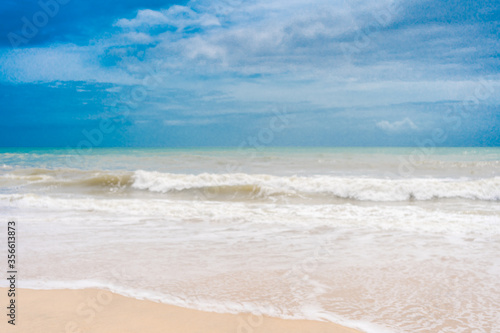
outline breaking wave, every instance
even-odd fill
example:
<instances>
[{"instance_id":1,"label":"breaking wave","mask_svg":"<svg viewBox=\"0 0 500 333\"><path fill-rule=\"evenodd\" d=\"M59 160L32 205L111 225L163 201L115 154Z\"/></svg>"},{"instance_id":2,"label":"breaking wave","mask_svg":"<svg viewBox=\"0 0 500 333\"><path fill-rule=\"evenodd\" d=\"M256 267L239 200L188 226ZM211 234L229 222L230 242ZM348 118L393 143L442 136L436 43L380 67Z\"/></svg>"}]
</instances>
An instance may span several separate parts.
<instances>
[{"instance_id":1,"label":"breaking wave","mask_svg":"<svg viewBox=\"0 0 500 333\"><path fill-rule=\"evenodd\" d=\"M239 199L243 200L256 199L274 199L282 197L301 199L331 198L361 201L391 202L412 200L419 201L442 199L463 199L493 201L500 201L500 177L476 179L456 178L423 178L401 179L329 176L325 175L307 176L281 176L239 173L223 174L206 173L198 174L178 174L139 170L134 172L124 171L86 171L67 169L54 170L36 169L24 169L0 175L0 184L1 188L16 187L26 187L30 190L39 187L57 192L57 188L75 187L107 191L118 190L125 191L145 191L162 195L191 194L209 200Z\"/></svg>"}]
</instances>

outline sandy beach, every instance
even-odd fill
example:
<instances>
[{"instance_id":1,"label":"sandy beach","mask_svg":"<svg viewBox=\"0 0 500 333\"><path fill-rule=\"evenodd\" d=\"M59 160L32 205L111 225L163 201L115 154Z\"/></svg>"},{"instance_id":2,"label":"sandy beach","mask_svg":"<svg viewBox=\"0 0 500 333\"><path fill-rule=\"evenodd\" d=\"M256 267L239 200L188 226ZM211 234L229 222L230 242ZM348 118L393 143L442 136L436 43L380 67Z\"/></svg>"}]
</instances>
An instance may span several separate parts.
<instances>
[{"instance_id":1,"label":"sandy beach","mask_svg":"<svg viewBox=\"0 0 500 333\"><path fill-rule=\"evenodd\" d=\"M354 333L358 331L331 323L303 320L287 320L247 314L223 314L199 311L149 301L133 299L103 290L93 289L69 290L41 290L19 289L16 300L18 305L15 327L7 323L5 317L0 324L1 332L51 333L62 332L68 333L99 332L113 333L154 332L216 333L229 332L241 333L276 332ZM7 298L7 288L1 288L1 304L6 304Z\"/></svg>"}]
</instances>

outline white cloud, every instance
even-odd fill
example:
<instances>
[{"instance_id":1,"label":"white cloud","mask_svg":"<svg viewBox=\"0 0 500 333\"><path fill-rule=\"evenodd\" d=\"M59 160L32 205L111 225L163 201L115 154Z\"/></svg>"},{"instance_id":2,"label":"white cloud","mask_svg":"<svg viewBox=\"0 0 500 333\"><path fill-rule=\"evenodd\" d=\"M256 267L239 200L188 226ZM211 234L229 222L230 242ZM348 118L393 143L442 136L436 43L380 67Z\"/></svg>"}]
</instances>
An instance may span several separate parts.
<instances>
[{"instance_id":1,"label":"white cloud","mask_svg":"<svg viewBox=\"0 0 500 333\"><path fill-rule=\"evenodd\" d=\"M336 39L359 28L359 17L366 16L389 7L393 3L400 0L362 1L350 4L342 0L292 0L285 2L278 0L255 0L251 1L231 0L199 0L190 2L185 6L174 5L166 9L156 11L147 9L138 11L135 18L118 20L115 25L123 28L125 32L132 31L154 34L158 33L158 26L165 26L165 31L156 37L160 42L157 48L149 51L147 60L157 60L184 66L191 69L206 66L206 59L217 62L217 66L210 69L247 74L271 74L295 71L309 72L314 69L338 70L346 66L346 60ZM204 29L186 34L181 34L189 27L200 27Z\"/></svg>"},{"instance_id":2,"label":"white cloud","mask_svg":"<svg viewBox=\"0 0 500 333\"><path fill-rule=\"evenodd\" d=\"M118 68L103 68L96 57L96 51L100 51L99 46L88 46L62 45L46 48L30 48L9 50L4 53L0 53L0 75L4 80L14 82L34 82L41 81L45 82L56 81L86 81L103 82L125 84L132 84L137 81L126 72Z\"/></svg>"},{"instance_id":3,"label":"white cloud","mask_svg":"<svg viewBox=\"0 0 500 333\"><path fill-rule=\"evenodd\" d=\"M148 9L143 10L139 10L135 18L131 19L120 19L114 24L119 27L126 28L135 28L144 25L152 26L164 24L168 24L168 19L163 13Z\"/></svg>"},{"instance_id":4,"label":"white cloud","mask_svg":"<svg viewBox=\"0 0 500 333\"><path fill-rule=\"evenodd\" d=\"M245 103L304 102L320 108L343 107L371 107L412 102L432 102L446 100L459 100L472 94L478 85L474 80L464 81L456 76L451 79L441 73L452 72L460 72L459 64L444 62L416 62L411 59L376 56L354 63L346 61L338 42L355 38L351 33L365 23L374 21L372 14L382 11L395 1L292 0L285 2L278 0L199 0L190 2L185 6L174 6L161 10L140 9L134 18L118 20L115 25L123 30L109 38L103 38L88 46L54 46L50 48L34 48L0 53L0 73L5 80L26 82L60 80L98 81L125 84L141 84L151 67L160 73L164 81L154 94L160 95L170 88L181 88L192 91L195 96L215 87L228 99ZM399 127L414 130L416 126L410 119L392 122L381 121L375 125L384 131L397 131ZM426 33L421 26L391 33L395 36L404 35L410 41ZM438 36L444 35L446 28L432 28L431 32ZM488 77L498 88L500 77ZM186 32L187 26L200 28ZM500 99L498 94L489 98ZM394 37L391 45L399 41ZM135 46L149 44L146 48ZM380 50L375 47L374 54Z\"/></svg>"},{"instance_id":5,"label":"white cloud","mask_svg":"<svg viewBox=\"0 0 500 333\"><path fill-rule=\"evenodd\" d=\"M409 119L408 117L404 119L399 121L390 122L386 120L378 122L376 125L379 128L389 133L397 133L405 131L412 130L414 131L419 129L410 118Z\"/></svg>"},{"instance_id":6,"label":"white cloud","mask_svg":"<svg viewBox=\"0 0 500 333\"><path fill-rule=\"evenodd\" d=\"M187 6L175 5L166 10L156 11L148 9L143 10L139 10L135 18L129 19L121 19L116 22L115 26L128 29L133 29L141 27L151 27L161 25L168 25L176 27L179 31L189 26L200 26L204 27L215 26L219 26L220 23L216 16L208 13L199 14Z\"/></svg>"},{"instance_id":7,"label":"white cloud","mask_svg":"<svg viewBox=\"0 0 500 333\"><path fill-rule=\"evenodd\" d=\"M226 49L218 45L209 42L199 36L194 37L179 43L183 47L183 51L188 58L192 59L200 57L208 58L213 59L217 59L223 61L226 57Z\"/></svg>"},{"instance_id":8,"label":"white cloud","mask_svg":"<svg viewBox=\"0 0 500 333\"><path fill-rule=\"evenodd\" d=\"M155 38L145 33L139 32L129 32L123 35L123 37L124 37L129 41L135 44L149 44L155 41Z\"/></svg>"}]
</instances>

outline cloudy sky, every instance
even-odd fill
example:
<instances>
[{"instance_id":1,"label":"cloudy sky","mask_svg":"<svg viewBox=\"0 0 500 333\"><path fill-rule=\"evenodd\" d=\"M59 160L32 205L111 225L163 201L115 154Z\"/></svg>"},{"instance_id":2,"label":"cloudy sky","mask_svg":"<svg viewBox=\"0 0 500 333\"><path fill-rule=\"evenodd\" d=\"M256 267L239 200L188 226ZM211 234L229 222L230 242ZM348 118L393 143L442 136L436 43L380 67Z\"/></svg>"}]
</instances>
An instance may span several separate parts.
<instances>
[{"instance_id":1,"label":"cloudy sky","mask_svg":"<svg viewBox=\"0 0 500 333\"><path fill-rule=\"evenodd\" d=\"M344 146L418 146L426 142L446 146L500 146L500 1L395 0L209 0L187 1L150 0L1 0L0 9L0 146L51 146L76 147L86 140L100 146L242 146L254 139L259 145Z\"/></svg>"}]
</instances>

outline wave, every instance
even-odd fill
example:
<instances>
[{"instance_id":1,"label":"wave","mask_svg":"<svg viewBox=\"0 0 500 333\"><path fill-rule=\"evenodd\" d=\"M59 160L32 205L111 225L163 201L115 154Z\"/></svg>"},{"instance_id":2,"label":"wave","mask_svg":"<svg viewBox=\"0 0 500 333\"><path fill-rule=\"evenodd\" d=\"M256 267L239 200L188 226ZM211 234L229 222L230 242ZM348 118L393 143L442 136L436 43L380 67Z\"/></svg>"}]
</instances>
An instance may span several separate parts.
<instances>
[{"instance_id":1,"label":"wave","mask_svg":"<svg viewBox=\"0 0 500 333\"><path fill-rule=\"evenodd\" d=\"M462 179L437 179L433 178L395 179L386 179L351 177L314 176L299 176L285 177L266 175L236 174L202 174L196 175L172 174L143 171L134 172L132 187L136 189L165 193L193 190L197 190L209 199L228 194L245 194L249 196L266 198L279 196L298 197L333 197L361 201L392 201L425 200L453 198L493 201L500 201L500 177L496 177L476 180Z\"/></svg>"},{"instance_id":2,"label":"wave","mask_svg":"<svg viewBox=\"0 0 500 333\"><path fill-rule=\"evenodd\" d=\"M153 194L171 196L180 195L188 198L194 196L198 199L215 200L238 200L315 199L336 199L340 200L393 202L402 201L422 201L444 199L463 199L493 201L500 201L500 177L476 179L457 178L415 178L407 179L344 177L322 175L302 176L278 176L263 174L232 173L228 174L178 174L139 170L134 172L126 171L87 171L67 169L54 170L36 169L24 169L0 175L0 188L19 187L28 187L30 191L38 187L55 192L59 189L72 188L74 192L90 190L133 192L138 191Z\"/></svg>"},{"instance_id":3,"label":"wave","mask_svg":"<svg viewBox=\"0 0 500 333\"><path fill-rule=\"evenodd\" d=\"M337 314L331 313L325 310L318 305L300 306L295 313L286 312L286 310L278 306L264 305L253 302L223 301L199 295L184 295L186 294L173 295L148 289L142 289L100 279L85 280L58 280L54 281L38 280L24 280L20 283L22 288L38 290L53 290L66 289L70 290L89 289L96 289L103 293L111 292L123 296L140 300L148 300L154 302L172 305L184 308L214 313L227 314L247 314L246 320L261 320L261 316L266 316L288 320L303 320L324 321L338 324L347 327L369 333L385 333L388 331L379 325L363 321L354 320L345 318ZM112 269L111 275L124 274L120 270ZM0 287L8 288L8 285L2 281ZM238 331L244 331L239 328Z\"/></svg>"},{"instance_id":4,"label":"wave","mask_svg":"<svg viewBox=\"0 0 500 333\"><path fill-rule=\"evenodd\" d=\"M171 223L208 223L220 225L245 225L264 224L293 226L299 228L324 227L371 228L379 230L401 230L409 232L425 232L453 234L476 234L492 236L500 235L499 212L498 205L493 205L483 202L463 202L457 207L455 203L436 205L407 205L379 204L374 205L338 204L280 204L270 203L181 200L174 200L162 198L106 198L88 197L78 198L29 194L0 194L0 214L22 214L25 221L31 220L37 222L47 218L63 224L111 223L116 226L147 225L160 228Z\"/></svg>"},{"instance_id":5,"label":"wave","mask_svg":"<svg viewBox=\"0 0 500 333\"><path fill-rule=\"evenodd\" d=\"M5 187L14 185L17 186L26 186L33 185L59 187L77 187L100 188L105 188L105 189L130 186L132 183L133 172L107 171L87 171L72 169L60 169L52 170L35 168L37 169L24 169L2 175L0 175L0 186Z\"/></svg>"}]
</instances>

